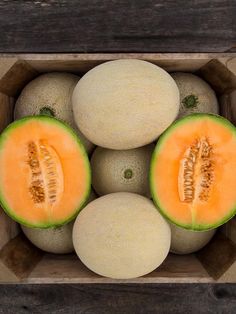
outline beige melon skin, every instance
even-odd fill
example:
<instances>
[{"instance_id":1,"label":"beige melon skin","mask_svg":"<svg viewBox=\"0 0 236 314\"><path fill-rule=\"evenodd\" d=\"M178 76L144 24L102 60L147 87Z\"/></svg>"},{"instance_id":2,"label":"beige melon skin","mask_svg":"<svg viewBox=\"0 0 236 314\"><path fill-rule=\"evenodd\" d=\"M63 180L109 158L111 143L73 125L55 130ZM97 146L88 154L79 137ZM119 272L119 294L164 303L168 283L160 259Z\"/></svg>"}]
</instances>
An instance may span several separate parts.
<instances>
[{"instance_id":1,"label":"beige melon skin","mask_svg":"<svg viewBox=\"0 0 236 314\"><path fill-rule=\"evenodd\" d=\"M209 84L199 77L190 73L178 72L171 74L171 75L175 81L179 89L180 93L180 109L179 113L178 118L180 118L189 114L196 113L208 113L219 114L219 105L214 91ZM196 96L198 101L195 107L187 108L185 104L186 97L191 95Z\"/></svg>"},{"instance_id":2,"label":"beige melon skin","mask_svg":"<svg viewBox=\"0 0 236 314\"><path fill-rule=\"evenodd\" d=\"M59 254L63 254L70 253L74 251L72 240L72 232L74 221L60 227L54 228L43 229L35 228L31 228L21 225L22 230L26 237L37 247L44 251L51 253Z\"/></svg>"},{"instance_id":3,"label":"beige melon skin","mask_svg":"<svg viewBox=\"0 0 236 314\"><path fill-rule=\"evenodd\" d=\"M60 254L64 254L73 252L74 250L72 239L72 231L75 219L69 223L59 227L53 228L44 229L36 228L32 228L21 225L21 228L26 237L37 247L44 251L51 253ZM86 203L87 204L95 199L96 199L96 194L92 190L89 197Z\"/></svg>"},{"instance_id":4,"label":"beige melon skin","mask_svg":"<svg viewBox=\"0 0 236 314\"><path fill-rule=\"evenodd\" d=\"M170 251L173 253L182 255L183 254L188 254L193 253L199 250L205 246L212 238L214 235L216 231L216 229L212 229L207 231L193 231L182 228L170 223L171 233L171 246Z\"/></svg>"},{"instance_id":5,"label":"beige melon skin","mask_svg":"<svg viewBox=\"0 0 236 314\"><path fill-rule=\"evenodd\" d=\"M127 279L142 276L156 269L165 259L169 251L171 235L169 225L163 218L150 200L137 194L124 192L119 192L103 196L90 203L81 211L76 220L73 229L73 242L75 250L79 258L89 269L102 276L118 279Z\"/></svg>"},{"instance_id":6,"label":"beige melon skin","mask_svg":"<svg viewBox=\"0 0 236 314\"><path fill-rule=\"evenodd\" d=\"M97 194L102 195L117 192L130 192L139 194L150 197L149 182L149 171L151 156L155 146L153 143L139 148L127 150L113 150L97 147L94 152L91 159L92 177L92 184Z\"/></svg>"},{"instance_id":7,"label":"beige melon skin","mask_svg":"<svg viewBox=\"0 0 236 314\"><path fill-rule=\"evenodd\" d=\"M135 148L143 146L152 142L175 120L179 111L179 92L176 83L168 73L159 67L149 62L133 59L123 59L104 63L94 68L85 74L77 84L74 90L72 100L75 120L77 124L88 139L99 146L112 149L122 150Z\"/></svg>"},{"instance_id":8,"label":"beige melon skin","mask_svg":"<svg viewBox=\"0 0 236 314\"><path fill-rule=\"evenodd\" d=\"M19 119L26 116L32 115L36 115L40 114L40 109L44 107L48 107L52 109L55 115L55 117L67 123L76 130L88 153L89 153L93 150L94 146L80 131L76 125L74 121L72 109L72 93L80 77L69 73L52 72L52 73L43 74L38 77L27 84L21 93L15 104L14 117L15 119Z\"/></svg>"}]
</instances>

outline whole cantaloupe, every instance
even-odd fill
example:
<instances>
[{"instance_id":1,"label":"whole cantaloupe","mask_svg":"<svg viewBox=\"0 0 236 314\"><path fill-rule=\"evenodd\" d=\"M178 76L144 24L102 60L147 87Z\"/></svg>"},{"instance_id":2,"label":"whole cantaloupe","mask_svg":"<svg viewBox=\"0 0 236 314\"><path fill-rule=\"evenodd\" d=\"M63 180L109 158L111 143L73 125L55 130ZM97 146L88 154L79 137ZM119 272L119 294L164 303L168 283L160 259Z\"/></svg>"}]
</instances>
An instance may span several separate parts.
<instances>
[{"instance_id":1,"label":"whole cantaloupe","mask_svg":"<svg viewBox=\"0 0 236 314\"><path fill-rule=\"evenodd\" d=\"M216 229L212 229L207 231L194 231L185 229L177 226L171 223L170 222L171 234L171 246L170 250L172 253L179 254L187 254L195 252L199 250L205 246L212 238L216 231Z\"/></svg>"},{"instance_id":2,"label":"whole cantaloupe","mask_svg":"<svg viewBox=\"0 0 236 314\"><path fill-rule=\"evenodd\" d=\"M30 82L25 86L16 102L14 113L15 120L30 115L49 114L67 123L76 130L88 153L89 153L93 150L94 146L80 131L76 125L73 116L71 99L74 88L79 80L78 76L69 73L51 72L53 73L42 74Z\"/></svg>"},{"instance_id":3,"label":"whole cantaloupe","mask_svg":"<svg viewBox=\"0 0 236 314\"><path fill-rule=\"evenodd\" d=\"M180 118L189 114L196 113L208 113L219 114L219 105L214 91L209 84L199 77L195 75L190 73L177 72L172 74L172 76L176 83L179 89L180 93L180 109L179 113L178 118Z\"/></svg>"},{"instance_id":4,"label":"whole cantaloupe","mask_svg":"<svg viewBox=\"0 0 236 314\"><path fill-rule=\"evenodd\" d=\"M21 228L26 237L37 247L44 251L51 253L60 254L64 254L73 252L74 250L72 239L72 231L75 219L69 223L59 227L53 228L44 229L36 228L32 228L21 225ZM89 198L86 203L86 205L96 198L95 192L91 191Z\"/></svg>"},{"instance_id":5,"label":"whole cantaloupe","mask_svg":"<svg viewBox=\"0 0 236 314\"><path fill-rule=\"evenodd\" d=\"M166 257L169 251L171 235L169 225L158 212L152 202L148 199L137 194L121 192L106 195L97 199L86 206L77 217L73 229L73 242L76 253L82 262L92 271L103 276L119 279L125 279L137 277L144 275L152 271L160 265Z\"/></svg>"},{"instance_id":6,"label":"whole cantaloupe","mask_svg":"<svg viewBox=\"0 0 236 314\"><path fill-rule=\"evenodd\" d=\"M150 197L148 174L149 174L149 167L152 153L155 147L154 143L142 147L123 151L106 149L106 148L97 147L94 152L91 159L92 177L92 184L96 192L101 195L117 192L130 192L139 194Z\"/></svg>"},{"instance_id":7,"label":"whole cantaloupe","mask_svg":"<svg viewBox=\"0 0 236 314\"><path fill-rule=\"evenodd\" d=\"M26 237L37 247L44 251L51 253L59 254L63 254L70 253L74 251L72 240L72 232L74 220L69 223L60 227L44 229L32 228L21 225L22 230Z\"/></svg>"},{"instance_id":8,"label":"whole cantaloupe","mask_svg":"<svg viewBox=\"0 0 236 314\"><path fill-rule=\"evenodd\" d=\"M87 138L91 141L99 146L112 149L122 150L135 148L143 146L152 142L172 123L177 116L179 109L179 92L176 84L172 78L166 71L151 63L144 61L132 59L126 59L122 60L110 61L97 66L85 74L76 85L73 94L73 108L75 121Z\"/></svg>"}]
</instances>

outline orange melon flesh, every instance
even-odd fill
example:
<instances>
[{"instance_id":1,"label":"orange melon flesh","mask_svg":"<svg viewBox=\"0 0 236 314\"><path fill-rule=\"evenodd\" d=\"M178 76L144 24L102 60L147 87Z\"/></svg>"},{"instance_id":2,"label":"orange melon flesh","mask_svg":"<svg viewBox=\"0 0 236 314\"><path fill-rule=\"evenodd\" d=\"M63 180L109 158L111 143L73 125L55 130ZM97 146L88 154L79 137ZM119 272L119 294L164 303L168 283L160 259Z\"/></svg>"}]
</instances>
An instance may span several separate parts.
<instances>
[{"instance_id":1,"label":"orange melon flesh","mask_svg":"<svg viewBox=\"0 0 236 314\"><path fill-rule=\"evenodd\" d=\"M177 121L161 136L152 157L150 175L151 190L154 201L162 213L170 220L174 223L185 228L195 230L205 230L217 227L225 222L234 216L236 209L236 129L229 121L219 116L204 114L193 114Z\"/></svg>"},{"instance_id":2,"label":"orange melon flesh","mask_svg":"<svg viewBox=\"0 0 236 314\"><path fill-rule=\"evenodd\" d=\"M73 219L86 200L90 192L90 183L91 179L89 162L84 148L77 136L70 128L63 123L53 118L44 116L35 116L22 119L14 122L3 132L0 138L0 198L1 204L5 211L14 219L22 224L33 227L50 227L63 224Z\"/></svg>"}]
</instances>

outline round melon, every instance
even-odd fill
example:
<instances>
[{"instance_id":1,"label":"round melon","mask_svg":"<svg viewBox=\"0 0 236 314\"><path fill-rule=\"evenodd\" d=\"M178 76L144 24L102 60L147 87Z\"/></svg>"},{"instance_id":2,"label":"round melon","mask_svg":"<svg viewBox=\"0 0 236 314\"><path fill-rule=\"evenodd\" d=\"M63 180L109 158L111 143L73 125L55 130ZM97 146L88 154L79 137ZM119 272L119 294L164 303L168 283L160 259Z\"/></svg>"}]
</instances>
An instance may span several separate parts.
<instances>
[{"instance_id":1,"label":"round melon","mask_svg":"<svg viewBox=\"0 0 236 314\"><path fill-rule=\"evenodd\" d=\"M154 64L144 61L132 59L122 60L110 61L97 66L85 74L77 84L74 90L72 100L75 120L77 124L88 139L99 146L112 149L125 150L140 147L152 142L176 119L179 109L179 93L177 85L170 75L164 70Z\"/></svg>"},{"instance_id":2,"label":"round melon","mask_svg":"<svg viewBox=\"0 0 236 314\"><path fill-rule=\"evenodd\" d=\"M91 166L93 175L92 178L92 184L98 195L103 195L115 192L131 192L150 197L149 183L148 176L151 157L153 151L155 147L153 143L140 148L120 151L97 147L94 152L91 159Z\"/></svg>"},{"instance_id":3,"label":"round melon","mask_svg":"<svg viewBox=\"0 0 236 314\"><path fill-rule=\"evenodd\" d=\"M148 199L137 194L121 192L106 195L97 199L86 206L77 217L73 229L73 242L75 250L79 258L89 269L102 276L118 279L127 279L142 276L152 271L162 263L166 257L169 251L171 235L169 225L158 212L152 202Z\"/></svg>"},{"instance_id":4,"label":"round melon","mask_svg":"<svg viewBox=\"0 0 236 314\"><path fill-rule=\"evenodd\" d=\"M42 250L50 253L59 254L65 254L73 252L74 250L72 239L72 232L74 220L69 223L59 227L44 229L36 228L32 228L21 225L22 230L25 235L30 241L32 243L37 247Z\"/></svg>"},{"instance_id":5,"label":"round melon","mask_svg":"<svg viewBox=\"0 0 236 314\"><path fill-rule=\"evenodd\" d=\"M36 246L42 250L51 253L60 254L64 254L73 252L74 250L72 239L72 231L74 223L74 220L69 223L62 226L49 228L45 229L37 228L32 228L21 225L22 230L26 237ZM89 203L96 198L95 192L91 191L89 198L86 202L87 205Z\"/></svg>"},{"instance_id":6,"label":"round melon","mask_svg":"<svg viewBox=\"0 0 236 314\"><path fill-rule=\"evenodd\" d=\"M175 122L159 139L152 157L150 173L151 191L153 199L160 211L172 222L187 229L198 230L206 230L218 227L234 216L236 211L236 195L235 191L236 181L236 129L229 121L222 117L216 115L204 114L194 114L185 117Z\"/></svg>"},{"instance_id":7,"label":"round melon","mask_svg":"<svg viewBox=\"0 0 236 314\"><path fill-rule=\"evenodd\" d=\"M193 253L199 250L205 246L212 238L216 231L216 229L213 229L205 231L195 231L189 230L182 228L170 223L171 233L171 246L170 251L173 253L182 255L183 254L188 254Z\"/></svg>"},{"instance_id":8,"label":"round melon","mask_svg":"<svg viewBox=\"0 0 236 314\"><path fill-rule=\"evenodd\" d=\"M93 150L94 146L79 130L74 121L72 109L72 92L78 81L79 77L75 75L68 73L53 72L51 73L43 74L30 82L25 86L16 102L15 106L14 115L15 119L19 119L26 116L46 114L53 116L67 123L76 130L88 153L89 153Z\"/></svg>"},{"instance_id":9,"label":"round melon","mask_svg":"<svg viewBox=\"0 0 236 314\"><path fill-rule=\"evenodd\" d=\"M89 161L84 147L75 133L71 128L60 121L54 118L46 116L33 116L18 120L9 125L3 132L0 137L0 202L6 213L21 224L31 227L38 227L45 228L61 225L73 219L84 204L88 197L90 192L91 176Z\"/></svg>"},{"instance_id":10,"label":"round melon","mask_svg":"<svg viewBox=\"0 0 236 314\"><path fill-rule=\"evenodd\" d=\"M172 74L172 76L176 83L179 89L180 95L180 109L179 113L178 118L194 113L208 113L219 114L219 107L215 92L206 81L195 75L190 73L177 72Z\"/></svg>"}]
</instances>

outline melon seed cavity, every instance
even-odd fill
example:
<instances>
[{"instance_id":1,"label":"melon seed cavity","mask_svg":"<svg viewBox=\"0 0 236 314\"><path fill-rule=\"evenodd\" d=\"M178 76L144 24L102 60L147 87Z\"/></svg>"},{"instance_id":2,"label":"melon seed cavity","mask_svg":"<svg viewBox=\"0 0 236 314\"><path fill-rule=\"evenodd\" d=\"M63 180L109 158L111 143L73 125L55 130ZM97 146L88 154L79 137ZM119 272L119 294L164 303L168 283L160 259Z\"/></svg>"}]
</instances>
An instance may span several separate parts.
<instances>
[{"instance_id":1,"label":"melon seed cavity","mask_svg":"<svg viewBox=\"0 0 236 314\"><path fill-rule=\"evenodd\" d=\"M29 191L34 202L38 204L48 202L46 203L52 204L56 202L59 190L59 184L61 169L60 170L61 165L57 166L59 161L55 154L50 146L46 144L42 139L37 142L28 142L28 160L27 162L30 167L31 171L31 178L30 182Z\"/></svg>"},{"instance_id":2,"label":"melon seed cavity","mask_svg":"<svg viewBox=\"0 0 236 314\"><path fill-rule=\"evenodd\" d=\"M180 162L178 181L178 185L179 197L182 202L191 203L195 200L206 201L210 198L209 197L214 178L213 155L212 145L210 145L209 140L204 137L199 139L198 139L185 151L184 156Z\"/></svg>"},{"instance_id":3,"label":"melon seed cavity","mask_svg":"<svg viewBox=\"0 0 236 314\"><path fill-rule=\"evenodd\" d=\"M36 144L34 142L30 142L28 145L28 163L31 169L31 175L32 173L31 179L32 177L31 182L29 189L29 191L31 195L34 202L35 203L43 203L45 200L45 193L42 179L40 178L41 176L41 170L38 158L38 153Z\"/></svg>"}]
</instances>

